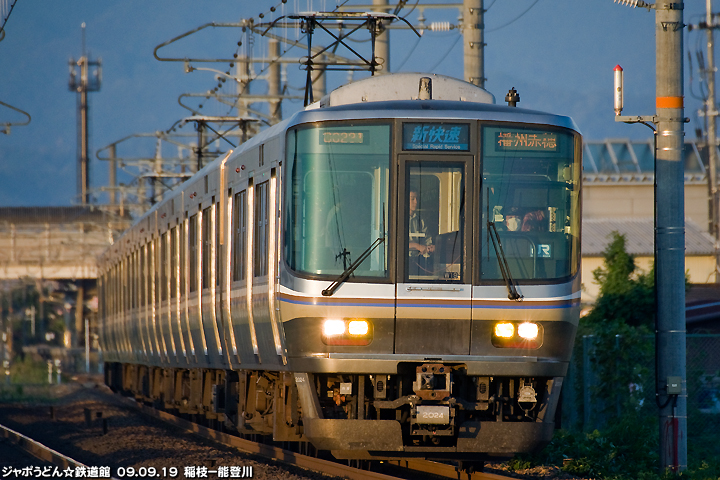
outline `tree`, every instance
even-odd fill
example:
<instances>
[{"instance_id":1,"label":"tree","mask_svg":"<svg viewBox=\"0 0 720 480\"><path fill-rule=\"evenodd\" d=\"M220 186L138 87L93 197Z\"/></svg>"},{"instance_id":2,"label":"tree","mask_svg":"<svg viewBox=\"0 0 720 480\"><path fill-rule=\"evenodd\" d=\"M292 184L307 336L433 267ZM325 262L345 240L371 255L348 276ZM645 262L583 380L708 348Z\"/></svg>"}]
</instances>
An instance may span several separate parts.
<instances>
[{"instance_id":1,"label":"tree","mask_svg":"<svg viewBox=\"0 0 720 480\"><path fill-rule=\"evenodd\" d=\"M654 268L648 273L637 272L634 256L627 253L625 237L617 232L613 232L611 241L604 252L604 266L593 271L594 280L600 285L600 294L594 307L584 320L593 329L609 322L623 324L633 327L645 326L650 329L654 322L655 309L654 288Z\"/></svg>"}]
</instances>

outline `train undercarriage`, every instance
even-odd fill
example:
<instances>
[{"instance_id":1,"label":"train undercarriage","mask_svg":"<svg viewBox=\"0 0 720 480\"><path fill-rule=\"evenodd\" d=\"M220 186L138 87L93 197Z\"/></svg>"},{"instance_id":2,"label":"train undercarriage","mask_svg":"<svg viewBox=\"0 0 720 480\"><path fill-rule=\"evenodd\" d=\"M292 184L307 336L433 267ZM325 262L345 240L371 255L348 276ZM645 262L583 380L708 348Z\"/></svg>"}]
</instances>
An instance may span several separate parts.
<instances>
[{"instance_id":1,"label":"train undercarriage","mask_svg":"<svg viewBox=\"0 0 720 480\"><path fill-rule=\"evenodd\" d=\"M114 390L161 409L200 421L208 426L237 434L266 436L277 442L311 442L317 450L328 450L338 459L391 459L410 458L472 460L488 457L505 457L517 452L530 451L541 447L551 439L562 377L532 377L468 376L464 364L427 363L400 363L396 375L317 374L264 371L240 371L209 369L172 369L133 364L107 363L106 368L106 384Z\"/></svg>"}]
</instances>

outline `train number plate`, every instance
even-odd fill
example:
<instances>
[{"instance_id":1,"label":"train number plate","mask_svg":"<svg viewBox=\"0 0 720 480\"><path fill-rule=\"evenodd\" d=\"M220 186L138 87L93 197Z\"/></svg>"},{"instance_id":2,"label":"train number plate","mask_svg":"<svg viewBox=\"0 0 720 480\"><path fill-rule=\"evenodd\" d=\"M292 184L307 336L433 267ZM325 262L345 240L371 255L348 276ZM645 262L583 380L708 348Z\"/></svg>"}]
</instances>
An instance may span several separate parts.
<instances>
[{"instance_id":1,"label":"train number plate","mask_svg":"<svg viewBox=\"0 0 720 480\"><path fill-rule=\"evenodd\" d=\"M421 406L417 406L417 413L416 424L439 424L446 425L450 423L450 406Z\"/></svg>"}]
</instances>

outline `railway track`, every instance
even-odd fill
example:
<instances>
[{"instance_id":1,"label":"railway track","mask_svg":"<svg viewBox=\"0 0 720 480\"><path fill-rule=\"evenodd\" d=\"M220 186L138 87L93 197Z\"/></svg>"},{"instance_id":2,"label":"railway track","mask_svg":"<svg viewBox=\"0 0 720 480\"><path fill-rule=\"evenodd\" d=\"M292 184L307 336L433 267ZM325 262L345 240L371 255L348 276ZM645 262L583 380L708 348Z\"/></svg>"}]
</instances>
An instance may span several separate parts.
<instances>
[{"instance_id":1,"label":"railway track","mask_svg":"<svg viewBox=\"0 0 720 480\"><path fill-rule=\"evenodd\" d=\"M495 474L480 472L459 475L452 465L421 461L377 462L371 471L244 439L209 428L152 408L137 401L94 389L84 388L81 402L51 408L49 417L47 407L25 407L33 413L19 418L5 417L11 426L0 425L0 469L7 464L15 468L56 468L61 472L78 469L88 472L91 467L96 478L129 478L128 473L134 467L136 479L139 472L158 471L156 478L161 478L160 469L171 464L166 462L168 455L159 451L160 457L150 452L159 442L167 442L172 437L177 452L171 455L177 467L179 458L187 465L205 465L209 474L208 478L219 478L217 466L228 461L238 464L255 464L253 478L295 478L312 479L333 477L337 478L381 480L410 479L430 480L444 478L475 480L500 480L509 478ZM148 446L137 440L137 448L148 451L143 460L135 453L129 454L134 460L128 459L127 428L136 432L143 430L145 435L161 435ZM205 449L214 444L227 453L215 457L191 454L198 449L187 440L195 436L210 441ZM17 462L3 462L3 456L12 458L18 455L7 451L11 448L21 448L34 457L21 464ZM167 478L189 478L179 465L179 474ZM170 430L155 431L161 425L172 426ZM287 473L289 466L298 467L292 475ZM116 444L116 448L107 448L108 442ZM103 472L98 472L99 465L105 465ZM26 425L35 425L35 429L25 429ZM122 418L117 415L122 411L126 412ZM75 459L60 452L70 453Z\"/></svg>"},{"instance_id":2,"label":"railway track","mask_svg":"<svg viewBox=\"0 0 720 480\"><path fill-rule=\"evenodd\" d=\"M413 472L439 477L468 480L506 480L510 477L484 472L477 472L469 473L460 472L452 465L428 461L416 460L389 461L384 462L405 471L411 471L408 476L393 476L383 473L360 469L335 462L301 454L262 443L254 442L208 428L137 402L129 398L124 398L128 405L137 407L142 413L162 421L182 430L193 433L207 439L240 449L246 452L263 456L310 470L330 475L356 480L394 480L404 478L413 478Z\"/></svg>"},{"instance_id":3,"label":"railway track","mask_svg":"<svg viewBox=\"0 0 720 480\"><path fill-rule=\"evenodd\" d=\"M4 425L0 424L0 434L7 442L38 460L39 462L32 465L3 466L0 474L3 478L14 474L13 471L22 471L26 470L38 476L43 476L47 473L51 477L52 472L64 474L66 472L82 470L87 472L89 468L88 466L48 447L39 442L28 437ZM98 470L96 474L102 478L112 478L108 475L106 475Z\"/></svg>"}]
</instances>

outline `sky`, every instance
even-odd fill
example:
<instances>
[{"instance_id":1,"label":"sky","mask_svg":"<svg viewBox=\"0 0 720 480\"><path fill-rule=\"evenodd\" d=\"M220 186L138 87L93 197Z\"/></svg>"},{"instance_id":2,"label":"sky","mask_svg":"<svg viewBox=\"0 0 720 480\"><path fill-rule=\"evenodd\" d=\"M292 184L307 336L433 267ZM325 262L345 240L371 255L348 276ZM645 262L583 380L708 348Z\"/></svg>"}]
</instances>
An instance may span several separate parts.
<instances>
[{"instance_id":1,"label":"sky","mask_svg":"<svg viewBox=\"0 0 720 480\"><path fill-rule=\"evenodd\" d=\"M102 59L102 83L99 91L90 93L91 191L108 184L108 162L96 159L97 151L128 136L166 130L192 113L177 102L181 94L206 92L219 84L214 72L198 71L186 73L183 62L160 62L153 57L154 47L207 23L236 23L251 17L259 22L298 12L332 10L341 0L236 0L18 0L5 26L6 36L0 43L0 100L31 115L30 125L11 127L10 134L0 134L0 206L65 206L79 203L76 195L77 135L77 94L69 90L69 59L82 56L81 23L85 23L86 47L91 59ZM499 104L512 86L521 94L519 106L573 117L587 141L611 138L650 139L651 131L644 126L615 123L613 108L613 68L619 63L625 71L625 115L653 115L655 111L655 12L619 5L610 0L485 0L485 86ZM408 30L391 30L390 71L420 71L463 77L462 44L458 30L438 32L426 30L419 40ZM266 41L258 35L251 39L238 28L207 28L161 50L161 54L176 57L231 58L234 53L246 53L251 44L255 55L266 53ZM686 31L684 35L685 115L692 120L686 127L686 137L694 137L695 128L701 127L697 54L705 45L705 32ZM443 21L458 24L458 8L451 5L443 9L420 8L429 0L410 0L400 14L416 26L422 9L426 24ZM154 140L132 139L117 149L119 157L154 156ZM684 22L689 25L704 19L705 1L685 1ZM287 64L288 91L299 96L305 74L297 64ZM23 123L27 118L0 104L0 126L7 122ZM348 72L328 73L328 85L331 90L349 81ZM226 115L228 108L209 101L200 111L205 114ZM282 107L285 118L302 108L302 101L286 101ZM228 70L228 63L191 64L195 67ZM276 31L293 38L301 38L296 30ZM251 93L263 93L263 81L251 87ZM131 172L119 174L119 182L131 182ZM304 53L295 48L285 55L298 58ZM222 82L222 92L232 92L231 82ZM178 132L195 136L190 124ZM355 72L353 79L366 78L367 72ZM185 99L186 103L197 105L203 100ZM102 194L93 194L100 203L107 198ZM446 0L432 0L432 4L453 3ZM348 5L372 2L349 0ZM367 44L351 44L361 51ZM254 68L261 74L262 64Z\"/></svg>"}]
</instances>

